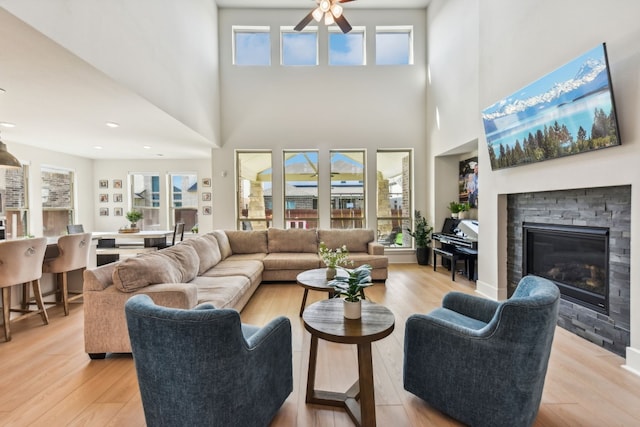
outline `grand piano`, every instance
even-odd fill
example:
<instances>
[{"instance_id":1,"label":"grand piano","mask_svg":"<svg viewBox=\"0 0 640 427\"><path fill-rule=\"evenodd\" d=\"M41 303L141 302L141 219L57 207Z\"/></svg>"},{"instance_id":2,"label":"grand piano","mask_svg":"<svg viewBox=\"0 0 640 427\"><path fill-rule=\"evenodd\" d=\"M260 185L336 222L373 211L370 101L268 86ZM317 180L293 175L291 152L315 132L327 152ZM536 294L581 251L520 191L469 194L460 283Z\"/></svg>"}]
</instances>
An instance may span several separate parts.
<instances>
[{"instance_id":1,"label":"grand piano","mask_svg":"<svg viewBox=\"0 0 640 427\"><path fill-rule=\"evenodd\" d=\"M451 218L447 218L444 222L441 232L432 234L432 240L436 241L440 243L439 247L433 247L433 258L434 271L436 268L436 255L442 256L442 265L451 269L452 275L452 280L455 280L455 263L459 260L464 260L465 264L465 274L469 280L476 280L476 272L475 265L477 260L478 230L478 220L462 220Z\"/></svg>"}]
</instances>

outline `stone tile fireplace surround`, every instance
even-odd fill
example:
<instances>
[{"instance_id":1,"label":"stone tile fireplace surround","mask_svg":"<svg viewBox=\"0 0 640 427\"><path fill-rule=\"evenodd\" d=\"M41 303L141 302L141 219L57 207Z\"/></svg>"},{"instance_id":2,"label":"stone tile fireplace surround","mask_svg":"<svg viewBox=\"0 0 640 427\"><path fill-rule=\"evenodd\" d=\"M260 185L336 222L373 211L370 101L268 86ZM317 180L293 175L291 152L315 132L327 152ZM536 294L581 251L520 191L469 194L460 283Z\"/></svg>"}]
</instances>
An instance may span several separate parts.
<instances>
[{"instance_id":1,"label":"stone tile fireplace surround","mask_svg":"<svg viewBox=\"0 0 640 427\"><path fill-rule=\"evenodd\" d=\"M609 314L603 314L564 299L561 301L558 325L614 353L624 357L626 349L630 342L630 235L631 213L631 186L616 186L595 188L512 194L507 196L508 231L507 236L507 273L508 295L511 295L523 273L523 231L522 226L524 222L609 228Z\"/></svg>"}]
</instances>

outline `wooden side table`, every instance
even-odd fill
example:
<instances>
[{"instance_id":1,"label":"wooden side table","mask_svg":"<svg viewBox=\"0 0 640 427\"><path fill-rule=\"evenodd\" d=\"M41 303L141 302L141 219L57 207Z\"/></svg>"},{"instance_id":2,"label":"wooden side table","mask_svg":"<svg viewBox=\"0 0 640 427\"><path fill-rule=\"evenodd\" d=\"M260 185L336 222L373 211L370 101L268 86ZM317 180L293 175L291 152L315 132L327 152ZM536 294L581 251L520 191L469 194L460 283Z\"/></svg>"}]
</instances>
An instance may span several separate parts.
<instances>
[{"instance_id":1,"label":"wooden side table","mask_svg":"<svg viewBox=\"0 0 640 427\"><path fill-rule=\"evenodd\" d=\"M297 283L304 288L304 292L300 310L300 316L302 317L304 311L309 290L328 292L328 297L333 298L335 294L334 292L334 288L328 285L329 280L326 279L326 268L319 268L317 269L307 270L297 275Z\"/></svg>"},{"instance_id":2,"label":"wooden side table","mask_svg":"<svg viewBox=\"0 0 640 427\"><path fill-rule=\"evenodd\" d=\"M394 328L395 321L393 313L384 306L362 300L362 318L357 320L345 319L343 315L343 299L330 299L317 302L304 309L303 318L305 329L311 333L311 339L306 397L306 403L310 403L344 408L354 423L358 426L371 427L376 425L375 402L371 343L390 335ZM345 393L319 390L315 390L315 384L318 342L319 338L332 342L357 345L359 378Z\"/></svg>"}]
</instances>

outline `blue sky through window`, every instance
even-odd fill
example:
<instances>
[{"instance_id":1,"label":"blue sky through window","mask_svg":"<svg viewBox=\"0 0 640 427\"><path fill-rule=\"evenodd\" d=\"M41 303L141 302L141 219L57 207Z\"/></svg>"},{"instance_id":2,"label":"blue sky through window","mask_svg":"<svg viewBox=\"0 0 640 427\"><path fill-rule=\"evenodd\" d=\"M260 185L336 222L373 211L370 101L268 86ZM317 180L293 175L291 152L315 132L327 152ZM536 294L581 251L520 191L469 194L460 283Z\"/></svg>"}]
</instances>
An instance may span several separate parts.
<instances>
[{"instance_id":1,"label":"blue sky through window","mask_svg":"<svg viewBox=\"0 0 640 427\"><path fill-rule=\"evenodd\" d=\"M270 36L269 32L260 32L238 31L234 33L235 41L235 55L234 60L236 65L257 65L266 66L270 65Z\"/></svg>"},{"instance_id":2,"label":"blue sky through window","mask_svg":"<svg viewBox=\"0 0 640 427\"><path fill-rule=\"evenodd\" d=\"M293 66L310 66L317 65L317 32L302 32L298 33L288 32L282 32L282 65Z\"/></svg>"},{"instance_id":3,"label":"blue sky through window","mask_svg":"<svg viewBox=\"0 0 640 427\"><path fill-rule=\"evenodd\" d=\"M329 65L348 65L352 66L359 65L364 65L364 32L352 32L345 34L338 32L329 32Z\"/></svg>"},{"instance_id":4,"label":"blue sky through window","mask_svg":"<svg viewBox=\"0 0 640 427\"><path fill-rule=\"evenodd\" d=\"M376 32L376 65L406 65L410 64L410 31L404 31L402 32Z\"/></svg>"}]
</instances>

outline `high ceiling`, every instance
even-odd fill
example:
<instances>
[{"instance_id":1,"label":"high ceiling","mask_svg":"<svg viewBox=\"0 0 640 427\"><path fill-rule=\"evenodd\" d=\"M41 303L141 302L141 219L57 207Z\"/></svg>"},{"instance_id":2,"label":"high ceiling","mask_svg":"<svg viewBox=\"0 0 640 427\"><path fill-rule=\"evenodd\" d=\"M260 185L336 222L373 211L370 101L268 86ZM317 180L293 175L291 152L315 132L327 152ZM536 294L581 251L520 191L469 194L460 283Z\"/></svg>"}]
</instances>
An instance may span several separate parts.
<instances>
[{"instance_id":1,"label":"high ceiling","mask_svg":"<svg viewBox=\"0 0 640 427\"><path fill-rule=\"evenodd\" d=\"M0 104L0 122L14 123L15 127L7 128L0 126L0 139L10 147L15 142L94 159L164 159L208 158L215 144L137 94L123 86L0 7ZM312 0L217 0L218 7L226 8L297 8L304 9L314 5ZM425 8L430 0L359 0L348 4L348 8ZM118 128L107 127L106 122L120 123Z\"/></svg>"}]
</instances>

